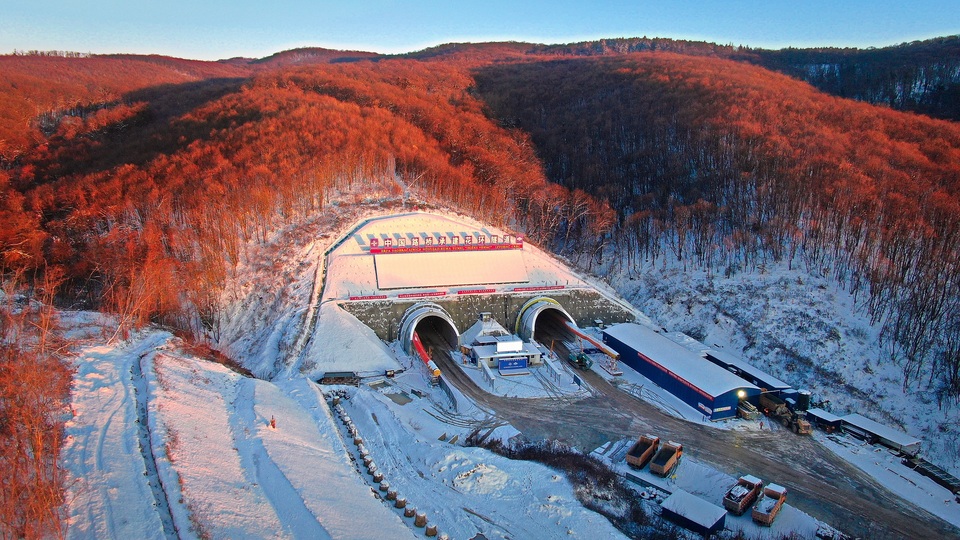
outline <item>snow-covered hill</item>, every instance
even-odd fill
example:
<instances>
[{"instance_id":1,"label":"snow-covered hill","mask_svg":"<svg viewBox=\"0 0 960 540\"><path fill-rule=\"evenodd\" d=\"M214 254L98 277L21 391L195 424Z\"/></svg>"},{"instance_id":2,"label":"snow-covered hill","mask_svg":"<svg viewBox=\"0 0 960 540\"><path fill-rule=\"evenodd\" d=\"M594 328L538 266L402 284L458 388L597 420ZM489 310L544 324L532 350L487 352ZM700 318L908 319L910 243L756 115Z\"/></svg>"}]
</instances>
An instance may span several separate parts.
<instances>
[{"instance_id":1,"label":"snow-covered hill","mask_svg":"<svg viewBox=\"0 0 960 540\"><path fill-rule=\"evenodd\" d=\"M106 344L96 338L105 322L86 314L64 314L65 322L92 339L79 355L63 462L69 473L69 536L76 538L267 537L353 538L418 536L422 534L378 489L319 387L303 376L304 328L343 320L313 308L323 282L323 255L357 220L387 211L372 205L337 207L312 222L278 232L266 246L251 246L226 291L217 338L225 351L260 378L251 379L198 356L171 334L153 329L135 335L125 342ZM740 354L783 379L831 401L834 411L858 411L922 437L930 459L958 473L956 411L939 411L923 393L902 393L897 367L878 362L877 334L847 294L826 280L778 267L725 277L657 265L632 278L620 273L608 277L613 288L662 325ZM409 379L398 379L376 390L347 391L344 406L389 484L444 532L457 539L481 532L487 538L620 537L607 519L582 507L566 479L540 464L509 461L484 450L449 444L485 422L485 410L450 414L446 406ZM349 339L349 324L333 332Z\"/></svg>"}]
</instances>

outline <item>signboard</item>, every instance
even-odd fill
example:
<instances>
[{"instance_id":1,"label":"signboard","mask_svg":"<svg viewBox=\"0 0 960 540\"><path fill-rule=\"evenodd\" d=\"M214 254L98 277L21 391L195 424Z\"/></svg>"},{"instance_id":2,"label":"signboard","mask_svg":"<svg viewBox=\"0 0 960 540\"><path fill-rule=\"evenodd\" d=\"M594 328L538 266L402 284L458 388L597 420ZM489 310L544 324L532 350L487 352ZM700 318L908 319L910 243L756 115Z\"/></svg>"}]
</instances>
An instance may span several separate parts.
<instances>
[{"instance_id":1,"label":"signboard","mask_svg":"<svg viewBox=\"0 0 960 540\"><path fill-rule=\"evenodd\" d=\"M387 295L368 295L364 296L349 296L349 300L353 301L360 300L380 300L387 299Z\"/></svg>"},{"instance_id":2,"label":"signboard","mask_svg":"<svg viewBox=\"0 0 960 540\"><path fill-rule=\"evenodd\" d=\"M515 292L531 292L538 291L561 290L566 287L563 285L554 285L552 286L543 286L521 287L516 287L512 290Z\"/></svg>"},{"instance_id":3,"label":"signboard","mask_svg":"<svg viewBox=\"0 0 960 540\"><path fill-rule=\"evenodd\" d=\"M478 294L485 294L496 293L495 289L489 288L487 289L473 289L461 290L457 291L457 295Z\"/></svg>"},{"instance_id":4,"label":"signboard","mask_svg":"<svg viewBox=\"0 0 960 540\"><path fill-rule=\"evenodd\" d=\"M446 295L446 291L429 291L431 292L409 293L397 294L398 298L408 298L431 297L435 297L442 296Z\"/></svg>"},{"instance_id":5,"label":"signboard","mask_svg":"<svg viewBox=\"0 0 960 540\"><path fill-rule=\"evenodd\" d=\"M523 240L522 236L502 235L490 235L479 233L466 233L455 235L435 233L416 233L409 237L399 234L386 234L384 238L369 238L369 253L374 254L407 253L443 252L456 251L480 251L518 249L523 249Z\"/></svg>"},{"instance_id":6,"label":"signboard","mask_svg":"<svg viewBox=\"0 0 960 540\"><path fill-rule=\"evenodd\" d=\"M527 358L509 358L505 359L499 359L499 370L502 371L513 370L526 369L528 361Z\"/></svg>"}]
</instances>

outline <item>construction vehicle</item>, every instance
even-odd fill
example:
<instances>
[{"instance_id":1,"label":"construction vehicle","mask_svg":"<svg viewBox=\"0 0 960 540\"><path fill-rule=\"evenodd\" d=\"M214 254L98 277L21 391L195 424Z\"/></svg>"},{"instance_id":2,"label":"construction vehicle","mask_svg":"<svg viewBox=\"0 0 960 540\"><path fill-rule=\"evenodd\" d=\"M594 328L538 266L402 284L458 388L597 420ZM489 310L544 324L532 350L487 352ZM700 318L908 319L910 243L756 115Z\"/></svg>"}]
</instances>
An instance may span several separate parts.
<instances>
[{"instance_id":1,"label":"construction vehicle","mask_svg":"<svg viewBox=\"0 0 960 540\"><path fill-rule=\"evenodd\" d=\"M582 352L570 352L568 359L573 365L579 369L584 370L590 370L593 365L593 361L586 353Z\"/></svg>"},{"instance_id":2,"label":"construction vehicle","mask_svg":"<svg viewBox=\"0 0 960 540\"><path fill-rule=\"evenodd\" d=\"M651 460L650 467L651 472L665 478L677 464L682 454L683 448L681 444L670 441L663 444Z\"/></svg>"},{"instance_id":3,"label":"construction vehicle","mask_svg":"<svg viewBox=\"0 0 960 540\"><path fill-rule=\"evenodd\" d=\"M737 414L742 418L748 420L755 420L760 417L760 413L758 409L753 405L747 401L741 400L738 405L737 410Z\"/></svg>"},{"instance_id":4,"label":"construction vehicle","mask_svg":"<svg viewBox=\"0 0 960 540\"><path fill-rule=\"evenodd\" d=\"M642 435L631 447L627 452L625 459L629 466L636 469L642 469L650 460L658 450L660 442L659 438L652 435Z\"/></svg>"},{"instance_id":5,"label":"construction vehicle","mask_svg":"<svg viewBox=\"0 0 960 540\"><path fill-rule=\"evenodd\" d=\"M423 345L418 333L414 331L412 342L417 355L422 361L427 370L431 385L438 385L441 372L435 362L432 360L430 355Z\"/></svg>"},{"instance_id":6,"label":"construction vehicle","mask_svg":"<svg viewBox=\"0 0 960 540\"><path fill-rule=\"evenodd\" d=\"M808 435L812 433L812 426L804 417L790 409L786 402L777 395L770 393L762 393L759 398L760 406L765 414L777 420L785 427L792 430L794 433Z\"/></svg>"},{"instance_id":7,"label":"construction vehicle","mask_svg":"<svg viewBox=\"0 0 960 540\"><path fill-rule=\"evenodd\" d=\"M752 510L752 518L756 523L767 526L771 525L780 509L786 500L786 488L772 483L764 488L757 503Z\"/></svg>"},{"instance_id":8,"label":"construction vehicle","mask_svg":"<svg viewBox=\"0 0 960 540\"><path fill-rule=\"evenodd\" d=\"M740 477L734 485L728 490L723 499L723 504L726 509L732 513L738 516L742 515L753 503L760 495L763 484L761 480L751 475L746 475Z\"/></svg>"}]
</instances>

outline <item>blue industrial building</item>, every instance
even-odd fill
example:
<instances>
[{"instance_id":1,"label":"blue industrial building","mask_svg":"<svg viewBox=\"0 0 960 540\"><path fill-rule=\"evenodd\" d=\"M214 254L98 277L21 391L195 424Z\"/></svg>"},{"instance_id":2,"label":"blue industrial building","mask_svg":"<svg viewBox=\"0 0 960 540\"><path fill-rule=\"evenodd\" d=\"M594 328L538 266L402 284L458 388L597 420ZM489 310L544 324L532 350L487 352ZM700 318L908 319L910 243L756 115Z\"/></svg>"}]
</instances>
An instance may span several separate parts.
<instances>
[{"instance_id":1,"label":"blue industrial building","mask_svg":"<svg viewBox=\"0 0 960 540\"><path fill-rule=\"evenodd\" d=\"M647 326L631 323L625 323L609 327L603 331L603 342L620 354L620 360L651 381L674 395L712 420L718 420L735 417L739 400L755 398L762 392L759 388L725 369L707 360L697 353L676 343Z\"/></svg>"}]
</instances>

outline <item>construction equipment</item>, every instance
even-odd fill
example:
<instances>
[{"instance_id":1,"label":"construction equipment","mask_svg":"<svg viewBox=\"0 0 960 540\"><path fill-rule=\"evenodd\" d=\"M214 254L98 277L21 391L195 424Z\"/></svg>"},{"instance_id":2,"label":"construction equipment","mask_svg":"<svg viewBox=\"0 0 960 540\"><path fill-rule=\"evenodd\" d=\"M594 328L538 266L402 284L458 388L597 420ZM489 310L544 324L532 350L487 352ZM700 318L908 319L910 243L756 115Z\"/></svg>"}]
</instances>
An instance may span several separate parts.
<instances>
[{"instance_id":1,"label":"construction equipment","mask_svg":"<svg viewBox=\"0 0 960 540\"><path fill-rule=\"evenodd\" d=\"M589 370L593 367L593 362L587 354L583 352L571 352L568 359L573 365L579 369L584 370Z\"/></svg>"},{"instance_id":2,"label":"construction equipment","mask_svg":"<svg viewBox=\"0 0 960 540\"><path fill-rule=\"evenodd\" d=\"M723 499L723 505L727 510L736 515L742 515L760 495L763 484L761 480L751 475L746 475L740 477L734 485L728 490Z\"/></svg>"},{"instance_id":3,"label":"construction equipment","mask_svg":"<svg viewBox=\"0 0 960 540\"><path fill-rule=\"evenodd\" d=\"M737 411L737 415L744 419L749 420L755 420L760 417L760 413L758 409L753 405L747 401L741 400L738 405Z\"/></svg>"},{"instance_id":4,"label":"construction equipment","mask_svg":"<svg viewBox=\"0 0 960 540\"><path fill-rule=\"evenodd\" d=\"M659 450L653 458L650 464L650 472L664 477L668 475L677 464L683 452L683 448L681 444L670 441L661 446Z\"/></svg>"},{"instance_id":5,"label":"construction equipment","mask_svg":"<svg viewBox=\"0 0 960 540\"><path fill-rule=\"evenodd\" d=\"M772 483L765 487L757 503L754 507L751 515L753 520L759 524L767 526L771 525L780 509L786 500L786 488Z\"/></svg>"},{"instance_id":6,"label":"construction equipment","mask_svg":"<svg viewBox=\"0 0 960 540\"><path fill-rule=\"evenodd\" d=\"M660 443L660 438L652 435L643 435L631 446L626 455L626 461L631 468L642 469L650 460L657 451Z\"/></svg>"},{"instance_id":7,"label":"construction equipment","mask_svg":"<svg viewBox=\"0 0 960 540\"><path fill-rule=\"evenodd\" d=\"M792 430L794 433L808 435L812 433L812 426L804 417L790 409L787 403L777 395L768 392L761 394L759 399L760 405L766 415L776 419L785 427Z\"/></svg>"}]
</instances>

